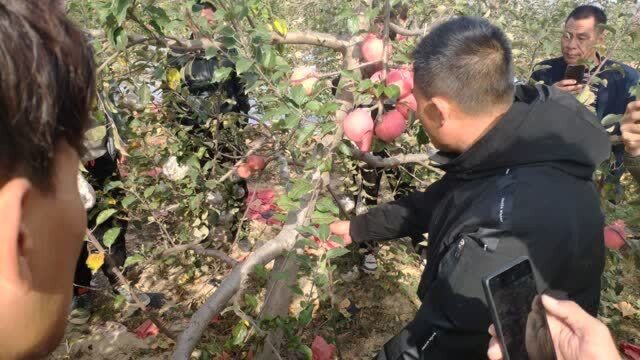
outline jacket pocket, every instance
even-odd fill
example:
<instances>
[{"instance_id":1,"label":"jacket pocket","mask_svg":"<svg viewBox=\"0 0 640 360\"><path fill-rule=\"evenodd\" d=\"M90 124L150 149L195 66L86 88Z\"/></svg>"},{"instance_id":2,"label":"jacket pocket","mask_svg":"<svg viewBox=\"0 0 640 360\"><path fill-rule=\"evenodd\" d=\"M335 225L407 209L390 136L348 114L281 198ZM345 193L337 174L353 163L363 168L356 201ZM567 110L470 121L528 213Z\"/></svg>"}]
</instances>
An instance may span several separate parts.
<instances>
[{"instance_id":1,"label":"jacket pocket","mask_svg":"<svg viewBox=\"0 0 640 360\"><path fill-rule=\"evenodd\" d=\"M490 316L482 284L484 278L515 258L525 254L524 250L514 241L510 241L509 236L499 231L482 228L473 233L463 234L446 250L438 267L437 276L429 290L432 299L442 314L455 329L471 331L485 331L490 321Z\"/></svg>"}]
</instances>

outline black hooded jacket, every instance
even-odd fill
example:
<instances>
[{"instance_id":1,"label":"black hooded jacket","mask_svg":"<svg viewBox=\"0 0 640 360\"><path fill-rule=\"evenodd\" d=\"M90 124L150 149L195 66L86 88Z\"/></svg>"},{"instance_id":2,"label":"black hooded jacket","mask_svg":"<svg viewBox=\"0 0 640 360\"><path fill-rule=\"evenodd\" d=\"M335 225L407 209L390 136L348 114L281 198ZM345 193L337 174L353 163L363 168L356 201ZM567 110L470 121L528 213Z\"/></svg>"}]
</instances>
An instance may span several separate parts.
<instances>
[{"instance_id":1,"label":"black hooded jacket","mask_svg":"<svg viewBox=\"0 0 640 360\"><path fill-rule=\"evenodd\" d=\"M481 283L483 278L519 256L526 255L530 257L539 282L539 291L549 289L564 292L590 313L596 314L599 301L600 279L604 265L603 217L592 177L596 166L608 158L610 145L607 135L593 114L571 96L543 85L518 87L514 104L501 120L482 138L467 151L458 156L438 153L435 159L446 174L424 192L415 192L405 198L371 209L368 213L352 219L350 234L355 242L378 241L425 233L429 233L427 263L417 292L423 303L414 320L437 332L460 334L464 339L475 338L479 341L470 341L470 354L486 354L490 317ZM462 344L455 341L449 345L461 351Z\"/></svg>"}]
</instances>

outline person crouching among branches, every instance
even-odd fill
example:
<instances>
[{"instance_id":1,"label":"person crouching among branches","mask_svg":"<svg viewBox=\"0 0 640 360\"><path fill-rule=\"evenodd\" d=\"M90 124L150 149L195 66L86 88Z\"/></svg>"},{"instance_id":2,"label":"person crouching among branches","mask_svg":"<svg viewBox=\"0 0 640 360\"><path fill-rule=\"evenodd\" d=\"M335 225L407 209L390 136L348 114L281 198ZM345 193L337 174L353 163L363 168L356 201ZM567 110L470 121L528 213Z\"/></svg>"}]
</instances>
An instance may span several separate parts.
<instances>
[{"instance_id":1,"label":"person crouching among branches","mask_svg":"<svg viewBox=\"0 0 640 360\"><path fill-rule=\"evenodd\" d=\"M56 347L63 336L71 301L74 270L86 230L86 215L78 189L77 177L81 156L84 152L83 136L88 127L90 110L95 94L95 69L93 54L84 34L66 18L61 9L45 1L3 0L0 4L0 155L0 285L0 359L43 358Z\"/></svg>"},{"instance_id":2,"label":"person crouching among branches","mask_svg":"<svg viewBox=\"0 0 640 360\"><path fill-rule=\"evenodd\" d=\"M246 153L245 137L241 133L249 121L241 114L247 114L250 109L249 99L245 91L244 85L235 72L235 65L224 53L211 57L205 56L204 52L196 53L170 53L168 59L168 67L184 75L184 84L189 91L186 99L180 91L166 91L163 99L166 107L175 109L175 120L182 125L190 127L193 151L197 152L201 147L207 148L206 155L201 158L201 165L204 168L210 160L213 168L217 168L222 164L233 165L237 159ZM220 213L218 225L229 227L235 238L241 233L239 216L244 214L246 207L245 202L249 194L246 180L236 178L226 182L221 189L226 205L216 208ZM210 1L197 1L193 9L210 27L215 24L216 8ZM230 71L225 79L217 79L216 72L227 69ZM191 38L203 37L197 28ZM244 240L238 243L247 245Z\"/></svg>"},{"instance_id":3,"label":"person crouching among branches","mask_svg":"<svg viewBox=\"0 0 640 360\"><path fill-rule=\"evenodd\" d=\"M417 114L432 143L440 150L434 158L446 175L423 192L414 192L406 197L371 209L368 213L330 225L332 233L342 237L345 244L387 240L428 233L427 264L421 278L418 294L422 304L413 320L401 332L386 343L377 359L486 359L490 317L481 283L483 278L518 257L526 255L531 259L541 289L561 290L593 316L597 312L600 293L600 280L604 267L603 216L600 210L599 197L592 177L596 167L608 158L610 146L608 136L594 115L571 95L544 85L514 86L511 46L504 33L484 18L459 17L436 26L418 45L414 55L414 94L417 100Z\"/></svg>"}]
</instances>

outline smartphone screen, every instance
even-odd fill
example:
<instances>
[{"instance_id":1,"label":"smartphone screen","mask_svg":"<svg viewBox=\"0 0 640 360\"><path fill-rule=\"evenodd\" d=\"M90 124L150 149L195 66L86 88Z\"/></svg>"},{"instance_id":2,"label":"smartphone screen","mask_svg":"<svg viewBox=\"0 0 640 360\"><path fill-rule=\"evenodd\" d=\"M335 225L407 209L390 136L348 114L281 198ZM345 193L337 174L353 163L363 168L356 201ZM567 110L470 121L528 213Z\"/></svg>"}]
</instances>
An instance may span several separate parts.
<instances>
[{"instance_id":1,"label":"smartphone screen","mask_svg":"<svg viewBox=\"0 0 640 360\"><path fill-rule=\"evenodd\" d=\"M577 84L582 84L586 83L585 80L585 73L587 69L586 65L568 65L566 69L564 78L566 79L570 79L575 80Z\"/></svg>"},{"instance_id":2,"label":"smartphone screen","mask_svg":"<svg viewBox=\"0 0 640 360\"><path fill-rule=\"evenodd\" d=\"M496 330L503 346L503 351L509 353L504 359L515 360L554 360L555 356L543 307L538 296L536 284L530 261L526 258L520 260L505 270L485 280L485 291L488 291L488 297Z\"/></svg>"}]
</instances>

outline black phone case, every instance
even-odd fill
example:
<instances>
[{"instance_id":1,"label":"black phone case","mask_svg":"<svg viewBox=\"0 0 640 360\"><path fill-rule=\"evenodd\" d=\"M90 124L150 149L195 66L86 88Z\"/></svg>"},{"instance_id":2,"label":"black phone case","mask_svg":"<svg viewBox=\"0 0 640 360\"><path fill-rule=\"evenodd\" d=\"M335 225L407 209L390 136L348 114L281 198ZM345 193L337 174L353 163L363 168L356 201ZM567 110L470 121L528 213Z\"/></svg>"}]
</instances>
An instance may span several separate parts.
<instances>
[{"instance_id":1,"label":"black phone case","mask_svg":"<svg viewBox=\"0 0 640 360\"><path fill-rule=\"evenodd\" d=\"M510 358L505 345L503 329L497 315L498 314L496 306L490 288L489 284L489 280L499 275L513 267L521 263L526 261L530 261L528 257L522 256L507 264L502 268L486 277L482 281L483 287L488 304L491 314L492 319L496 333L500 341L501 346L503 355L503 360L510 360Z\"/></svg>"}]
</instances>

